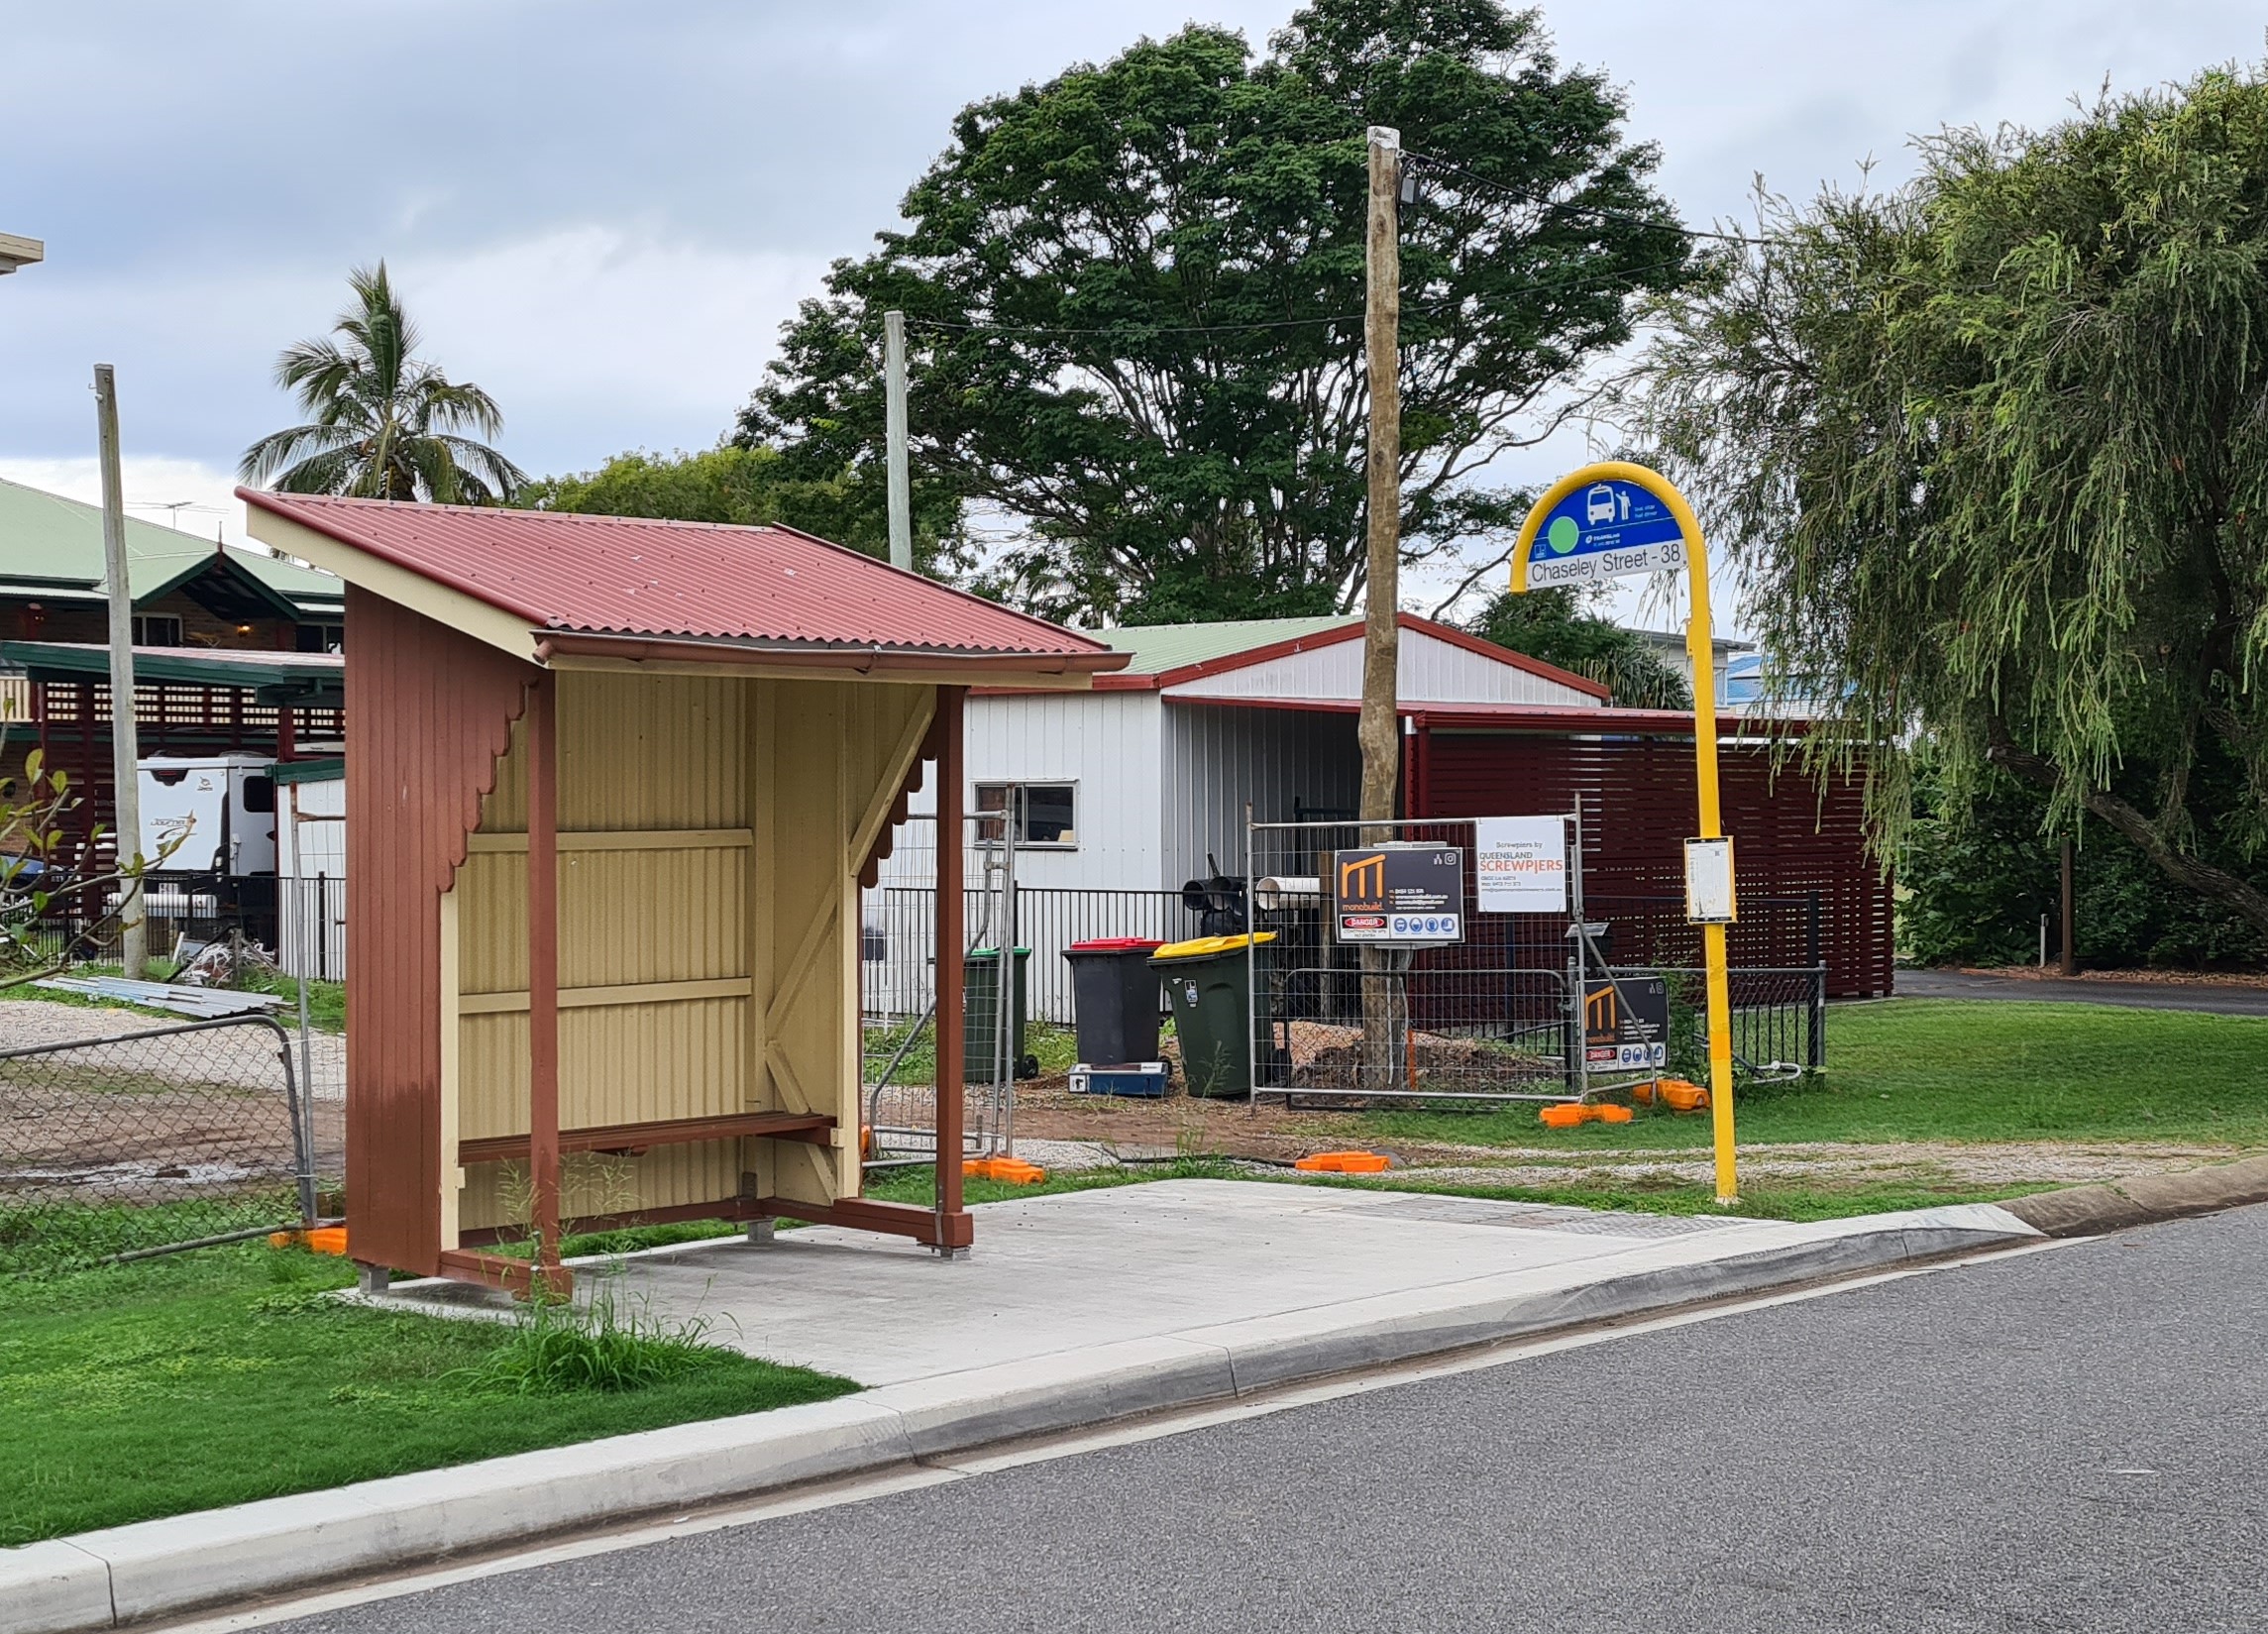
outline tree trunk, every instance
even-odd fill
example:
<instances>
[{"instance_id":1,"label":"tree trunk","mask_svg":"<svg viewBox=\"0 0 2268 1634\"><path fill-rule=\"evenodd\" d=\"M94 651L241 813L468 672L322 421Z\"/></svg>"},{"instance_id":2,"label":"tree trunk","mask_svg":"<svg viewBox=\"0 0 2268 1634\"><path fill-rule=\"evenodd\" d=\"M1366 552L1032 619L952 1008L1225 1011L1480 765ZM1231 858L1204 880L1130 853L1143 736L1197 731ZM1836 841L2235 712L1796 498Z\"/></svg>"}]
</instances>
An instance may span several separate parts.
<instances>
[{"instance_id":1,"label":"tree trunk","mask_svg":"<svg viewBox=\"0 0 2268 1634\"><path fill-rule=\"evenodd\" d=\"M2155 822L2109 791L2088 787L2082 794L2082 807L2135 844L2168 878L2238 914L2256 928L2268 934L2268 895L2247 881L2181 850ZM1988 760L2050 794L2064 787L2064 775L2056 763L2017 744L2004 723L1996 716L1988 720Z\"/></svg>"}]
</instances>

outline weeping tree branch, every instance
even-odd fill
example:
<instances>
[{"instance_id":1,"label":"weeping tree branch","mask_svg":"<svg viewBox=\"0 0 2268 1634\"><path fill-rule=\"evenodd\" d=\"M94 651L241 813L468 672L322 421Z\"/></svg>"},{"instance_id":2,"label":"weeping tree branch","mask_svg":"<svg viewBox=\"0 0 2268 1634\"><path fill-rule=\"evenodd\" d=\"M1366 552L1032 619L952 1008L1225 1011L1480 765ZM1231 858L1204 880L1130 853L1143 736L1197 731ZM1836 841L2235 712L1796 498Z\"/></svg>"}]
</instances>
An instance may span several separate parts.
<instances>
[{"instance_id":1,"label":"weeping tree branch","mask_svg":"<svg viewBox=\"0 0 2268 1634\"><path fill-rule=\"evenodd\" d=\"M2073 798L2086 813L2105 822L2140 849L2169 878L2212 899L2223 902L2258 929L2268 933L2268 892L2180 848L2167 834L2164 827L2109 791L2071 779L2055 762L2017 744L2003 720L1994 714L1987 719L1988 761L2046 793Z\"/></svg>"}]
</instances>

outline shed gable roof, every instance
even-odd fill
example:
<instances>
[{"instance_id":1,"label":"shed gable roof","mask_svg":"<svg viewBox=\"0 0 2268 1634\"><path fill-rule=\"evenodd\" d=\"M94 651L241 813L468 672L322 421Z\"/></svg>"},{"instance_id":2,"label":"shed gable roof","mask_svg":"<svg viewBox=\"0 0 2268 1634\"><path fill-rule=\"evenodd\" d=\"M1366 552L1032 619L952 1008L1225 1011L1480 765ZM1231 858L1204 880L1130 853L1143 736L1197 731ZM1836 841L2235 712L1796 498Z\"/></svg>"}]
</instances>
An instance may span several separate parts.
<instances>
[{"instance_id":1,"label":"shed gable roof","mask_svg":"<svg viewBox=\"0 0 2268 1634\"><path fill-rule=\"evenodd\" d=\"M536 631L634 640L710 642L780 649L846 649L948 656L1058 659L1069 669L1117 669L1125 660L1106 644L783 526L741 526L288 494L239 489L247 503L527 622Z\"/></svg>"}]
</instances>

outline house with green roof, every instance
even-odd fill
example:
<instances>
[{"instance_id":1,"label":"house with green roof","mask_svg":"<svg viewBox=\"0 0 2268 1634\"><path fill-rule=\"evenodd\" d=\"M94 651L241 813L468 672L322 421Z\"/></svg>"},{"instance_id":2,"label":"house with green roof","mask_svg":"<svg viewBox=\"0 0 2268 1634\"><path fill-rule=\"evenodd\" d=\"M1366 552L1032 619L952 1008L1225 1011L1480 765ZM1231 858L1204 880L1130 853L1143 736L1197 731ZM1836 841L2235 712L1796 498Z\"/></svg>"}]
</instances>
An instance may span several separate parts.
<instances>
[{"instance_id":1,"label":"house with green roof","mask_svg":"<svg viewBox=\"0 0 2268 1634\"><path fill-rule=\"evenodd\" d=\"M336 577L267 553L228 546L129 516L125 529L134 629L139 748L146 757L234 751L286 757L303 750L335 752L343 731L344 584ZM110 822L108 583L99 506L0 480L0 777L20 778L28 751L38 747L88 796L67 817L79 827Z\"/></svg>"},{"instance_id":2,"label":"house with green roof","mask_svg":"<svg viewBox=\"0 0 2268 1634\"><path fill-rule=\"evenodd\" d=\"M124 522L138 647L332 652L340 648L344 587L336 577L264 553L227 546L130 516ZM98 644L107 641L107 586L100 507L18 484L0 481L0 639Z\"/></svg>"}]
</instances>

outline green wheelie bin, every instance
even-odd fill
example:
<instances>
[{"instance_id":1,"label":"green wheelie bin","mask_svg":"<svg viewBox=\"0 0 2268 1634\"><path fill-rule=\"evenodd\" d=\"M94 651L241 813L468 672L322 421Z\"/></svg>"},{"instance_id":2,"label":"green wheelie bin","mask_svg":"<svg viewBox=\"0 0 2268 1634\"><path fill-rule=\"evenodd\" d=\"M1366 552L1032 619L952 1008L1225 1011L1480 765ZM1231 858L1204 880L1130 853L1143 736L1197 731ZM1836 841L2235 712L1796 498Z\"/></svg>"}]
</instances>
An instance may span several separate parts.
<instances>
[{"instance_id":1,"label":"green wheelie bin","mask_svg":"<svg viewBox=\"0 0 2268 1634\"><path fill-rule=\"evenodd\" d=\"M972 1085L996 1082L999 1028L999 949L991 947L971 948L964 957L964 1081ZM1010 1071L1014 1079L1034 1076L1037 1062L1026 1054L1026 967L1031 948L1020 945L1015 951L1015 972L1012 998Z\"/></svg>"},{"instance_id":2,"label":"green wheelie bin","mask_svg":"<svg viewBox=\"0 0 2268 1634\"><path fill-rule=\"evenodd\" d=\"M1160 946L1148 961L1162 979L1173 1014L1187 1093L1213 1098L1245 1099L1251 1094L1251 1055L1246 1034L1251 1022L1248 980L1248 933L1204 937ZM1255 938L1260 945L1274 939L1275 932L1261 931Z\"/></svg>"}]
</instances>

